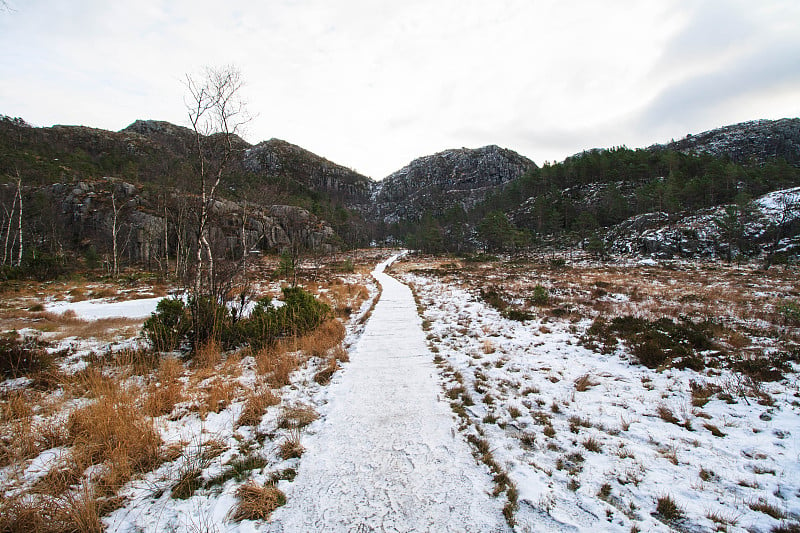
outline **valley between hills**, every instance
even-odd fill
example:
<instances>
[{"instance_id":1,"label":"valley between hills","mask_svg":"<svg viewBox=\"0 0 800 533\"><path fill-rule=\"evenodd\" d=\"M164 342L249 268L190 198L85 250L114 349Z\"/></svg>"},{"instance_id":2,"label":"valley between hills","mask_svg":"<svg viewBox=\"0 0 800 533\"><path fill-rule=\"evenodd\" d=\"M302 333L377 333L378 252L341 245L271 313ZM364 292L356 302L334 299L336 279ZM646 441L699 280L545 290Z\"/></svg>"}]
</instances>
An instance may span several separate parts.
<instances>
[{"instance_id":1,"label":"valley between hills","mask_svg":"<svg viewBox=\"0 0 800 533\"><path fill-rule=\"evenodd\" d=\"M779 532L800 530L800 381L800 247L800 120L752 121L645 148L592 149L543 166L506 148L453 149L417 159L379 182L281 140L253 144L231 137L229 156L208 136L209 168L222 169L219 194L201 210L191 130L163 122L137 121L118 133L70 125L35 129L20 119L0 119L0 158L3 259L0 269L0 448L0 531L680 531ZM208 290L194 291L199 275Z\"/></svg>"}]
</instances>

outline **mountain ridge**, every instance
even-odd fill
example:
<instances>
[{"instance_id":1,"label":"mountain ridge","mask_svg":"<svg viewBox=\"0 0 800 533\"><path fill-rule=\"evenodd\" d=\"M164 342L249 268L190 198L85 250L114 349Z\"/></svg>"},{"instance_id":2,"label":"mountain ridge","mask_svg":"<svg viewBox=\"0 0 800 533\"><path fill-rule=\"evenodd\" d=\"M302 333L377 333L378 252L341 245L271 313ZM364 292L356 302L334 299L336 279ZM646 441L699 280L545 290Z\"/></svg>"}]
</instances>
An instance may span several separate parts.
<instances>
[{"instance_id":1,"label":"mountain ridge","mask_svg":"<svg viewBox=\"0 0 800 533\"><path fill-rule=\"evenodd\" d=\"M296 205L316 216L314 224L330 223L340 244L354 246L387 239L394 242L416 235L415 243L430 241L431 229L447 242L459 240L458 250L481 247L480 221L488 212L499 209L515 228L540 236L603 231L631 217L651 212L633 204L652 205L654 213L663 207L661 197L688 204L671 205L671 215L732 202L736 192L750 192L751 196L800 184L796 179L800 165L800 119L754 120L710 130L675 141L632 150L623 147L583 151L558 163L538 167L534 161L510 149L492 145L475 148L452 148L418 158L378 181L287 141L274 138L254 144L234 137L235 157L219 199L242 206L225 208L227 213L244 213L248 204L266 208L276 205ZM117 132L82 126L57 125L47 128L34 128L22 120L0 116L0 174L10 179L19 171L32 195L41 186L57 183L68 185L111 177L135 185L142 193L168 187L171 195L190 186L194 177L193 130L159 120L137 120ZM712 191L703 191L703 173L711 173ZM764 174L769 180L749 190L746 185ZM106 215L81 218L96 222ZM677 196L669 191L680 186Z\"/></svg>"}]
</instances>

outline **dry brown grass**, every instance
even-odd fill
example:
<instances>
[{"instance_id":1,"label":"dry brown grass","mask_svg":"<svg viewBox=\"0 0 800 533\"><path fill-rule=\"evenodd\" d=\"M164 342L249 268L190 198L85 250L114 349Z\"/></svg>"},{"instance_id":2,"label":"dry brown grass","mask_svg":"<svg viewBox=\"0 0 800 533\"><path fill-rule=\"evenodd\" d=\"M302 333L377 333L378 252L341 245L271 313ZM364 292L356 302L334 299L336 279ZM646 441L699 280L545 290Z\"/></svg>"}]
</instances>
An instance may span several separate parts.
<instances>
[{"instance_id":1,"label":"dry brown grass","mask_svg":"<svg viewBox=\"0 0 800 533\"><path fill-rule=\"evenodd\" d=\"M174 357L164 357L159 362L158 369L151 382L143 392L141 405L144 412L147 416L156 417L167 415L173 412L176 405L188 399L184 383L179 379L184 373L185 369L180 360Z\"/></svg>"},{"instance_id":2,"label":"dry brown grass","mask_svg":"<svg viewBox=\"0 0 800 533\"><path fill-rule=\"evenodd\" d=\"M169 383L177 379L183 374L184 370L183 365L179 359L175 357L164 357L159 361L158 378L161 383Z\"/></svg>"},{"instance_id":3,"label":"dry brown grass","mask_svg":"<svg viewBox=\"0 0 800 533\"><path fill-rule=\"evenodd\" d=\"M123 392L102 397L96 401L71 413L67 422L68 441L73 447L73 455L79 463L96 464L107 462L110 469L121 468L130 468L131 472L146 472L159 464L161 439L153 424L145 418L134 406L133 399Z\"/></svg>"},{"instance_id":4,"label":"dry brown grass","mask_svg":"<svg viewBox=\"0 0 800 533\"><path fill-rule=\"evenodd\" d=\"M293 353L281 350L281 346L262 349L258 352L255 357L257 365L257 370L259 374L267 376L268 381L272 387L279 388L289 384L291 373L295 371L299 366L299 362L297 356Z\"/></svg>"},{"instance_id":5,"label":"dry brown grass","mask_svg":"<svg viewBox=\"0 0 800 533\"><path fill-rule=\"evenodd\" d=\"M119 377L113 377L105 374L100 366L96 365L91 365L80 371L65 377L65 384L69 389L70 394L75 397L87 396L91 398L98 398L104 396L112 396L118 393L120 386Z\"/></svg>"},{"instance_id":6,"label":"dry brown grass","mask_svg":"<svg viewBox=\"0 0 800 533\"><path fill-rule=\"evenodd\" d=\"M345 329L343 324L337 319L329 319L321 324L319 327L309 334L298 339L298 345L299 349L314 357L323 357L328 351L341 343L345 336Z\"/></svg>"},{"instance_id":7,"label":"dry brown grass","mask_svg":"<svg viewBox=\"0 0 800 533\"><path fill-rule=\"evenodd\" d=\"M318 370L314 377L314 381L322 385L327 385L330 381L334 373L339 369L339 365L337 359L334 357L332 357L327 360L327 363Z\"/></svg>"},{"instance_id":8,"label":"dry brown grass","mask_svg":"<svg viewBox=\"0 0 800 533\"><path fill-rule=\"evenodd\" d=\"M294 405L286 407L280 417L278 425L281 428L297 428L306 426L310 424L318 418L318 415L312 406L301 404Z\"/></svg>"},{"instance_id":9,"label":"dry brown grass","mask_svg":"<svg viewBox=\"0 0 800 533\"><path fill-rule=\"evenodd\" d=\"M228 407L235 398L238 391L237 383L223 378L216 377L202 387L201 392L201 396L198 408L200 413L201 418L205 419L208 413L218 413L222 410Z\"/></svg>"},{"instance_id":10,"label":"dry brown grass","mask_svg":"<svg viewBox=\"0 0 800 533\"><path fill-rule=\"evenodd\" d=\"M581 392L585 391L598 384L592 380L589 374L584 374L575 380L574 385L576 391Z\"/></svg>"},{"instance_id":11,"label":"dry brown grass","mask_svg":"<svg viewBox=\"0 0 800 533\"><path fill-rule=\"evenodd\" d=\"M222 358L222 349L219 342L214 340L212 340L195 348L194 355L192 360L195 367L198 368L208 369L214 367L220 363Z\"/></svg>"},{"instance_id":12,"label":"dry brown grass","mask_svg":"<svg viewBox=\"0 0 800 533\"><path fill-rule=\"evenodd\" d=\"M26 460L37 456L41 451L38 445L35 430L30 418L22 418L4 426L3 433L0 437L0 467L12 464L18 464Z\"/></svg>"},{"instance_id":13,"label":"dry brown grass","mask_svg":"<svg viewBox=\"0 0 800 533\"><path fill-rule=\"evenodd\" d=\"M659 404L656 409L656 414L663 420L669 423L679 425L679 419L675 416L673 412L669 407L664 404Z\"/></svg>"},{"instance_id":14,"label":"dry brown grass","mask_svg":"<svg viewBox=\"0 0 800 533\"><path fill-rule=\"evenodd\" d=\"M251 392L246 401L243 409L236 423L237 426L254 426L259 424L267 408L279 404L280 400L270 389L266 388L261 390Z\"/></svg>"},{"instance_id":15,"label":"dry brown grass","mask_svg":"<svg viewBox=\"0 0 800 533\"><path fill-rule=\"evenodd\" d=\"M183 385L178 381L167 381L155 382L150 385L146 391L143 403L143 408L146 415L152 417L157 417L169 414L174 410L175 405L185 400Z\"/></svg>"},{"instance_id":16,"label":"dry brown grass","mask_svg":"<svg viewBox=\"0 0 800 533\"><path fill-rule=\"evenodd\" d=\"M353 283L345 283L340 279L334 278L328 285L320 285L320 289L327 289L327 291L322 293L321 300L330 305L337 317L344 318L349 317L352 312L359 309L363 303L369 296L369 291L364 285Z\"/></svg>"},{"instance_id":17,"label":"dry brown grass","mask_svg":"<svg viewBox=\"0 0 800 533\"><path fill-rule=\"evenodd\" d=\"M33 409L32 401L28 392L24 390L12 390L4 392L0 396L0 422L15 420L31 416Z\"/></svg>"},{"instance_id":18,"label":"dry brown grass","mask_svg":"<svg viewBox=\"0 0 800 533\"><path fill-rule=\"evenodd\" d=\"M650 320L665 317L678 320L682 315L698 322L710 317L730 330L721 335L724 345L734 350L740 350L759 337L766 337L782 343L800 341L800 327L783 328L775 307L787 294L797 298L797 268L791 267L763 270L754 265L729 265L719 262L665 262L664 266L654 267L627 264L576 262L562 268L550 268L546 256L530 256L527 261L516 260L512 263L496 262L486 265L462 265L460 269L439 269L441 258L422 258L400 264L398 268L406 271L418 269L470 290L491 285L499 277L506 280L502 286L510 296L526 298L537 284L547 286L554 297L551 305L569 309L569 318L632 315Z\"/></svg>"},{"instance_id":19,"label":"dry brown grass","mask_svg":"<svg viewBox=\"0 0 800 533\"><path fill-rule=\"evenodd\" d=\"M57 507L52 498L37 496L18 496L0 499L0 531L11 533L21 533L25 532L38 533L46 533L58 531L54 522L57 512Z\"/></svg>"},{"instance_id":20,"label":"dry brown grass","mask_svg":"<svg viewBox=\"0 0 800 533\"><path fill-rule=\"evenodd\" d=\"M273 485L261 486L253 481L249 481L241 486L237 490L236 495L239 501L232 511L230 517L232 521L253 520L269 520L272 512L279 507L285 504L286 498L284 494Z\"/></svg>"},{"instance_id":21,"label":"dry brown grass","mask_svg":"<svg viewBox=\"0 0 800 533\"><path fill-rule=\"evenodd\" d=\"M335 347L332 355L335 359L341 363L349 362L350 358L349 359L349 354L343 346L339 345L340 346Z\"/></svg>"},{"instance_id":22,"label":"dry brown grass","mask_svg":"<svg viewBox=\"0 0 800 533\"><path fill-rule=\"evenodd\" d=\"M305 450L301 443L301 434L299 428L293 428L285 438L279 447L279 454L284 460L301 457Z\"/></svg>"},{"instance_id":23,"label":"dry brown grass","mask_svg":"<svg viewBox=\"0 0 800 533\"><path fill-rule=\"evenodd\" d=\"M127 348L119 351L114 352L112 357L115 365L125 367L129 367L133 374L140 375L147 374L159 366L160 362L159 354L147 348Z\"/></svg>"}]
</instances>

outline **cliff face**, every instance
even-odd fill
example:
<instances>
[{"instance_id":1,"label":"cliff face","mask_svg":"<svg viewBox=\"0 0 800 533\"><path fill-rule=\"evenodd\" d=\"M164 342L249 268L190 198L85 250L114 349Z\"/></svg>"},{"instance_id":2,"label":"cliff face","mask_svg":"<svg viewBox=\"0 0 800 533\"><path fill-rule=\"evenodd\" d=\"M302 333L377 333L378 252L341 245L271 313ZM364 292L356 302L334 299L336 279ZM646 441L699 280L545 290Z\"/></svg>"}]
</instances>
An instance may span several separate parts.
<instances>
[{"instance_id":1,"label":"cliff face","mask_svg":"<svg viewBox=\"0 0 800 533\"><path fill-rule=\"evenodd\" d=\"M28 198L42 198L50 208L47 216L60 227L65 241L80 243L81 247L92 243L98 250L107 250L110 246L116 206L119 238L124 255L131 261L149 262L163 256L165 248L165 234L169 241L166 245L171 255L179 252L178 247L189 245L194 240L192 211L199 199L183 194L159 195L155 197L132 184L111 177L98 180L54 184L41 188L30 188L26 191ZM261 206L222 200L215 202L210 228L213 239L224 253L237 258L243 251L260 250L278 251L293 243L299 243L310 249L325 250L334 239L335 232L327 223L300 207L280 205Z\"/></svg>"},{"instance_id":2,"label":"cliff face","mask_svg":"<svg viewBox=\"0 0 800 533\"><path fill-rule=\"evenodd\" d=\"M454 149L419 158L387 177L374 187L370 212L376 219L388 222L396 222L402 220L418 220L427 212L437 216L451 207L458 206L468 209L484 199L487 195L520 176L536 164L513 151L491 145L476 149Z\"/></svg>"},{"instance_id":3,"label":"cliff face","mask_svg":"<svg viewBox=\"0 0 800 533\"><path fill-rule=\"evenodd\" d=\"M800 118L774 120L756 120L728 126L689 136L677 141L651 147L655 149L675 150L685 153L694 152L700 154L704 153L716 156L726 156L736 163L761 162L775 158L781 158L796 166L800 165Z\"/></svg>"}]
</instances>

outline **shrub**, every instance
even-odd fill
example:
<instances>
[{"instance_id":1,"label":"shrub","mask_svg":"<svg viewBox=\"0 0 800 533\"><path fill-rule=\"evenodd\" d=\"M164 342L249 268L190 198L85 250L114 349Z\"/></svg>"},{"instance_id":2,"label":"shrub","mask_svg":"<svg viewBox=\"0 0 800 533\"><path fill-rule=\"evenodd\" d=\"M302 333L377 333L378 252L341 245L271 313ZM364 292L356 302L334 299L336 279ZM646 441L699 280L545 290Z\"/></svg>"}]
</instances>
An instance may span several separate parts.
<instances>
[{"instance_id":1,"label":"shrub","mask_svg":"<svg viewBox=\"0 0 800 533\"><path fill-rule=\"evenodd\" d=\"M191 319L185 304L181 299L163 298L158 304L154 313L144 322L142 330L143 334L151 344L155 351L162 352L176 350L189 332L191 327Z\"/></svg>"},{"instance_id":2,"label":"shrub","mask_svg":"<svg viewBox=\"0 0 800 533\"><path fill-rule=\"evenodd\" d=\"M792 301L785 301L779 305L777 310L786 325L800 325L800 304Z\"/></svg>"},{"instance_id":3,"label":"shrub","mask_svg":"<svg viewBox=\"0 0 800 533\"><path fill-rule=\"evenodd\" d=\"M263 299L258 302L249 318L241 321L237 324L238 342L249 343L256 350L272 344L279 337L302 335L315 329L332 315L330 307L316 298L310 293L299 287L285 287L283 291L283 305L279 307L274 307L269 299Z\"/></svg>"},{"instance_id":4,"label":"shrub","mask_svg":"<svg viewBox=\"0 0 800 533\"><path fill-rule=\"evenodd\" d=\"M336 270L342 273L352 273L356 270L352 259L348 258L338 264Z\"/></svg>"},{"instance_id":5,"label":"shrub","mask_svg":"<svg viewBox=\"0 0 800 533\"><path fill-rule=\"evenodd\" d=\"M531 298L531 302L536 305L546 305L549 301L550 296L548 289L538 284L534 288Z\"/></svg>"},{"instance_id":6,"label":"shrub","mask_svg":"<svg viewBox=\"0 0 800 533\"><path fill-rule=\"evenodd\" d=\"M205 345L216 341L228 346L235 343L235 337L231 335L232 323L230 311L226 305L209 296L202 296L190 302L190 307L192 314L192 327L191 338L194 347Z\"/></svg>"},{"instance_id":7,"label":"shrub","mask_svg":"<svg viewBox=\"0 0 800 533\"><path fill-rule=\"evenodd\" d=\"M741 359L733 363L733 369L742 373L757 381L778 381L783 379L785 373L791 370L791 366L787 362L792 359L791 355L778 353L771 356L766 354Z\"/></svg>"},{"instance_id":8,"label":"shrub","mask_svg":"<svg viewBox=\"0 0 800 533\"><path fill-rule=\"evenodd\" d=\"M32 253L24 258L21 266L6 266L0 267L0 278L6 280L33 279L40 282L58 279L71 271L69 264L66 257L62 255L54 255L39 251Z\"/></svg>"},{"instance_id":9,"label":"shrub","mask_svg":"<svg viewBox=\"0 0 800 533\"><path fill-rule=\"evenodd\" d=\"M652 321L632 316L615 317L609 324L596 320L587 333L589 338L603 343L608 346L616 345L617 338L624 340L628 345L631 352L640 363L650 368L656 368L663 365L671 364L679 368L689 368L700 371L705 366L703 358L698 353L714 347L711 337L711 329L712 323L708 321L696 323L684 318L677 322L669 318L662 318Z\"/></svg>"},{"instance_id":10,"label":"shrub","mask_svg":"<svg viewBox=\"0 0 800 533\"><path fill-rule=\"evenodd\" d=\"M0 374L5 377L14 378L47 371L53 367L53 356L45 350L46 344L32 337L18 338L16 331L0 336Z\"/></svg>"},{"instance_id":11,"label":"shrub","mask_svg":"<svg viewBox=\"0 0 800 533\"><path fill-rule=\"evenodd\" d=\"M503 317L512 320L523 322L527 320L531 320L533 318L533 314L524 310L508 308L501 313Z\"/></svg>"},{"instance_id":12,"label":"shrub","mask_svg":"<svg viewBox=\"0 0 800 533\"><path fill-rule=\"evenodd\" d=\"M506 301L504 293L499 289L495 287L490 287L487 289L480 289L480 296L487 304L499 311L505 310L508 306L508 302Z\"/></svg>"}]
</instances>

